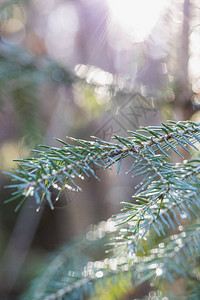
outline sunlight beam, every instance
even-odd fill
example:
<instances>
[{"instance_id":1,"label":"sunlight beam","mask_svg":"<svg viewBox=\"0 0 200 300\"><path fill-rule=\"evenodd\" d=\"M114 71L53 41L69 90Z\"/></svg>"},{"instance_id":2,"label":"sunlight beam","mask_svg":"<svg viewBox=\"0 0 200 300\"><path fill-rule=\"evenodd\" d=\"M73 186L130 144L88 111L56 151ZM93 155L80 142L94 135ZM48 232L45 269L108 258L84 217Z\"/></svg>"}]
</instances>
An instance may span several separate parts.
<instances>
[{"instance_id":1,"label":"sunlight beam","mask_svg":"<svg viewBox=\"0 0 200 300\"><path fill-rule=\"evenodd\" d=\"M144 40L150 33L153 29L162 11L166 5L166 0L111 0L107 0L108 5L112 21L118 23L124 31L132 36L133 40L139 42Z\"/></svg>"}]
</instances>

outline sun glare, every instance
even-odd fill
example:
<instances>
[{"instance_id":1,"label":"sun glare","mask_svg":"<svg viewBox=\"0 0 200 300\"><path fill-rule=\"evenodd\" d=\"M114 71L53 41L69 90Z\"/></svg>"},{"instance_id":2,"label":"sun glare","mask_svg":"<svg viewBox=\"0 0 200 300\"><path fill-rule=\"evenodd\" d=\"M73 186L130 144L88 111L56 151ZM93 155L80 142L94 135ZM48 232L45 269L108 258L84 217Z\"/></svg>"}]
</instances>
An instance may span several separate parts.
<instances>
[{"instance_id":1,"label":"sun glare","mask_svg":"<svg viewBox=\"0 0 200 300\"><path fill-rule=\"evenodd\" d=\"M112 21L118 23L121 27L126 33L131 34L133 41L138 41L136 42L142 41L148 36L154 27L158 19L161 12L166 4L166 0L111 0L107 0L111 15Z\"/></svg>"}]
</instances>

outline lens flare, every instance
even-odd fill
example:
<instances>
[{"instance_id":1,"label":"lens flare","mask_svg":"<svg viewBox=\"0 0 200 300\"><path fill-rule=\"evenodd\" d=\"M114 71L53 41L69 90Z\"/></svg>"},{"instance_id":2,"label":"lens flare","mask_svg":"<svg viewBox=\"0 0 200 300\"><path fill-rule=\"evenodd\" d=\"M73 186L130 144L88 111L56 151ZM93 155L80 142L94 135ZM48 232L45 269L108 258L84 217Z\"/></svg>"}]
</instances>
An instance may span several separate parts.
<instances>
[{"instance_id":1,"label":"lens flare","mask_svg":"<svg viewBox=\"0 0 200 300\"><path fill-rule=\"evenodd\" d=\"M141 1L135 0L107 0L112 20L114 22L118 23L124 31L132 36L133 40L139 42L144 40L150 33L154 27L162 11L166 5L166 0L139 0Z\"/></svg>"}]
</instances>

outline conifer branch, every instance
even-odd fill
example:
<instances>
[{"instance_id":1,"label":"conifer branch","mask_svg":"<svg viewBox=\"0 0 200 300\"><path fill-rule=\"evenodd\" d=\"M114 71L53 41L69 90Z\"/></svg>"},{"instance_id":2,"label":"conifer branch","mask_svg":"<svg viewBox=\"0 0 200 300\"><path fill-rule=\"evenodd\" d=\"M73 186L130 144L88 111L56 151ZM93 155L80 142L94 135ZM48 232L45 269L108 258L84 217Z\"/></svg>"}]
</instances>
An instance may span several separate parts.
<instances>
[{"instance_id":1,"label":"conifer branch","mask_svg":"<svg viewBox=\"0 0 200 300\"><path fill-rule=\"evenodd\" d=\"M190 121L176 123L171 120L169 124L164 124L160 127L153 127L141 128L146 135L136 132L131 132L132 137L126 138L115 136L115 138L120 143L116 144L107 142L97 138L96 141L92 142L70 138L74 142L78 143L80 146L71 145L61 140L58 140L65 146L62 148L58 148L46 146L42 146L47 151L35 150L38 156L34 158L19 160L19 169L15 170L16 174L8 173L14 181L18 181L17 185L12 185L9 187L19 189L13 195L13 199L20 198L22 194L26 198L30 196L34 196L39 208L43 200L44 195L53 210L53 205L49 188L52 187L59 189L58 198L65 187L77 191L81 190L80 186L76 183L75 178L83 179L92 176L98 179L93 169L94 165L104 169L112 167L114 163L118 162L117 174L118 173L123 159L128 156L132 157L135 161L128 172L134 172L135 176L143 174L147 175L140 190L152 183L155 190L159 193L159 197L163 197L164 189L167 194L168 188L167 176L164 163L169 156L167 152L171 150L175 151L178 155L182 156L178 151L177 146L187 149L186 146L191 146L197 149L193 142L200 141L200 131L199 124ZM162 183L158 180L157 175L164 185L165 189L159 187ZM157 154L159 150L163 155ZM150 175L152 171L154 174Z\"/></svg>"},{"instance_id":2,"label":"conifer branch","mask_svg":"<svg viewBox=\"0 0 200 300\"><path fill-rule=\"evenodd\" d=\"M51 277L50 281L43 293L38 294L38 291L40 286L44 286L42 278L48 277L48 269L37 282L39 286L34 288L36 294L32 294L33 299L40 299L33 296L34 295L46 300L55 300L66 296L66 299L79 299L85 296L96 296L96 289L94 288L96 284L102 284L104 291L109 290L109 282L112 281L112 286L120 286L120 281L123 277L127 282L129 287L132 291L146 281L167 280L172 283L179 275L186 276L191 265L195 265L199 256L200 242L200 229L198 224L197 224L180 229L180 233L171 236L150 251L150 253L145 256L127 256L112 258L106 258L105 260L96 262L88 261L84 268L84 276L77 276L76 271L74 276L68 277L66 269L63 275L63 269L53 278ZM64 275L65 280L61 286L60 282ZM67 265L68 259L62 262ZM124 293L124 289L120 290L118 291ZM69 273L72 274L73 270ZM67 254L67 249L65 251Z\"/></svg>"},{"instance_id":3,"label":"conifer branch","mask_svg":"<svg viewBox=\"0 0 200 300\"><path fill-rule=\"evenodd\" d=\"M138 203L125 203L125 213L117 215L116 218L121 225L126 224L128 229L122 228L121 241L116 241L113 247L118 247L122 240L124 240L123 247L126 242L128 249L131 240L133 245L135 252L137 248L141 249L140 240L144 239L146 235L148 235L150 229L153 229L158 236L165 235L169 229L175 230L175 226L174 221L178 227L183 219L187 218L191 221L191 213L194 217L198 217L196 210L199 210L200 206L199 185L200 159L196 159L194 160L188 161L183 164L178 164L171 168L171 172L166 189L162 190L158 193L157 189L152 190L150 195L148 186L146 191L138 194L136 193L133 197Z\"/></svg>"},{"instance_id":4,"label":"conifer branch","mask_svg":"<svg viewBox=\"0 0 200 300\"><path fill-rule=\"evenodd\" d=\"M183 122L175 122L171 121L161 126L154 126L143 128L136 132L130 132L131 136L127 138L115 136L117 143L106 142L98 138L91 142L83 140L70 138L71 144L64 141L58 140L64 148L42 146L45 150L34 150L37 156L32 158L19 160L19 168L13 173L8 173L16 183L7 187L17 188L10 201L23 197L23 202L28 197L35 197L39 209L45 197L53 210L53 204L50 187L58 189L57 200L65 187L75 191L81 191L79 181L91 176L99 180L94 171L94 166L104 169L111 168L117 162L117 175L120 170L122 162L127 156L133 159L133 164L127 172L135 176L143 175L143 179L133 198L138 203L125 203L125 211L115 217L117 232L109 245L115 253L117 264L114 271L112 267L112 257L100 263L100 269L93 265L91 270L92 261L87 263L84 268L85 275L81 274L72 278L67 278L67 285L55 284L55 289L46 290L45 285L41 288L47 292L43 293L48 300L66 296L72 299L77 292L87 294L92 286L98 281L110 278L117 278L130 272L134 279L135 273L140 274L141 281L135 280L134 286L137 286L146 280L152 280L159 271L160 276L169 280L173 280L172 272L185 274L189 262L194 261L198 257L200 248L199 225L194 225L182 233L164 239L163 243L164 247L153 248L148 255L140 256L140 251L145 252L146 247L145 236L151 241L151 236L155 233L161 239L168 234L170 229L176 229L186 217L190 220L195 217L199 218L200 198L199 187L200 159L198 158L176 164L169 161L172 151L183 158L181 148L190 153L190 148L197 150L196 142L200 142L200 125L191 121ZM95 275L101 270L102 279ZM120 263L120 257L124 257L123 264ZM158 259L155 255L158 251L160 255ZM148 271L148 277L144 276Z\"/></svg>"}]
</instances>

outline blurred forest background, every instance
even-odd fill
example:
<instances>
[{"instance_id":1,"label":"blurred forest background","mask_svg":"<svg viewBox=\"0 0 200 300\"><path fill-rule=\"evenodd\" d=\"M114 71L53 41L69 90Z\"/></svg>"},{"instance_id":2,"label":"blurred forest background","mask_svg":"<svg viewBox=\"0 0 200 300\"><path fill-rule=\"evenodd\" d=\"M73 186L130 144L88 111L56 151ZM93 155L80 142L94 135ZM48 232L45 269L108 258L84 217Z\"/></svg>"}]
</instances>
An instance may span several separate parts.
<instances>
[{"instance_id":1,"label":"blurred forest background","mask_svg":"<svg viewBox=\"0 0 200 300\"><path fill-rule=\"evenodd\" d=\"M168 1L154 0L127 1L95 0L39 0L19 1L0 1L0 170L0 193L1 197L0 222L0 230L1 278L0 283L1 299L18 299L42 265L46 255L57 249L77 236L85 233L89 225L106 219L121 209L120 201L130 200L138 180L122 175L115 177L110 171L103 174L97 170L101 183L92 179L84 184L82 193L76 194L66 191L52 212L46 204L38 214L34 203L27 202L24 207L15 213L16 203L5 204L4 201L9 198L10 191L3 187L9 183L9 178L1 172L7 171L16 166L12 160L32 155L30 150L40 144L57 145L54 136L65 140L66 136L87 139L94 135L110 141L113 133L124 136L128 135L126 129L135 130L141 125L155 125L166 119L182 120L191 119L200 123L200 5L198 0L172 0Z\"/></svg>"}]
</instances>

